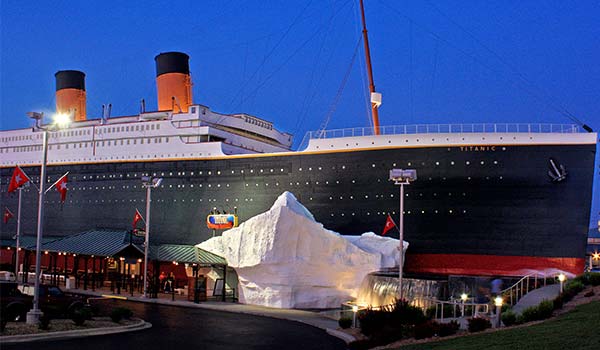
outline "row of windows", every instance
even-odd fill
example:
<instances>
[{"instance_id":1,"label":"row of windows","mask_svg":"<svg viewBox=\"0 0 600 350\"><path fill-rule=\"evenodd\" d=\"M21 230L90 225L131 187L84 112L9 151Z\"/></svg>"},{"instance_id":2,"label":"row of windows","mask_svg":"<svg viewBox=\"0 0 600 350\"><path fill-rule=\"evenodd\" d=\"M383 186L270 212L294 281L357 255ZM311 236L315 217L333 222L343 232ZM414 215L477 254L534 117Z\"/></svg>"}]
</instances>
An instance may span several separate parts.
<instances>
[{"instance_id":1,"label":"row of windows","mask_svg":"<svg viewBox=\"0 0 600 350\"><path fill-rule=\"evenodd\" d=\"M21 141L28 140L33 140L33 135L20 135L22 136L18 136L4 137L0 139L1 142ZM39 140L40 136L41 135L36 135L39 137L37 137Z\"/></svg>"},{"instance_id":2,"label":"row of windows","mask_svg":"<svg viewBox=\"0 0 600 350\"><path fill-rule=\"evenodd\" d=\"M150 125L142 125L113 127L109 127L101 128L96 129L96 134L100 134L120 132L128 132L150 130L160 130L160 124L152 124ZM54 139L64 137L82 136L91 134L89 127L88 129L74 130L51 132L49 133L50 137ZM6 142L21 141L37 139L41 139L41 134L39 133L34 135L22 135L18 136L4 137L0 139L1 142Z\"/></svg>"},{"instance_id":3,"label":"row of windows","mask_svg":"<svg viewBox=\"0 0 600 350\"><path fill-rule=\"evenodd\" d=\"M415 215L438 214L458 214L460 213L465 214L469 211L465 209L455 209L433 210L420 210L407 210L402 213L405 215ZM101 200L97 199L93 200L89 200L75 201L71 200L67 201L71 204L88 203L105 203L109 204L116 203L145 203L144 199L136 200L138 199L106 200ZM158 203L173 202L174 203L179 202L183 203L188 202L192 203L195 202L202 202L205 200L201 198L197 200L193 199L187 200L183 199L179 200L175 199L172 200L156 199L151 200ZM383 211L373 212L368 211L368 212L359 214L368 216L375 215L383 216L392 215L396 215L396 212ZM224 202L240 202L243 200L238 198L231 199L227 198ZM210 198L205 201L215 203L220 201L214 198ZM46 204L60 204L60 201L45 201ZM243 202L254 202L253 198L244 198ZM343 212L336 214L342 217L347 215ZM356 212L352 212L347 214L355 217ZM330 213L331 217L337 216L335 213Z\"/></svg>"},{"instance_id":4,"label":"row of windows","mask_svg":"<svg viewBox=\"0 0 600 350\"><path fill-rule=\"evenodd\" d=\"M144 125L137 125L114 127L99 128L96 130L96 134L102 134L109 133L137 131L159 130L160 128L160 124L148 124Z\"/></svg>"},{"instance_id":5,"label":"row of windows","mask_svg":"<svg viewBox=\"0 0 600 350\"><path fill-rule=\"evenodd\" d=\"M89 129L87 130L77 130L63 131L53 132L49 133L50 137L56 139L56 138L67 137L77 136L90 135L90 131Z\"/></svg>"},{"instance_id":6,"label":"row of windows","mask_svg":"<svg viewBox=\"0 0 600 350\"><path fill-rule=\"evenodd\" d=\"M260 126L260 127L272 130L273 128L272 124L252 117L246 116L244 116L244 119L247 123Z\"/></svg>"},{"instance_id":7,"label":"row of windows","mask_svg":"<svg viewBox=\"0 0 600 350\"><path fill-rule=\"evenodd\" d=\"M163 141L168 144L170 137L156 137L154 138L143 138L123 139L117 140L95 141L96 147L114 146L123 145L133 145L140 144L163 143ZM76 142L74 143L68 143L49 145L48 149L51 150L69 149L84 148L92 147L93 142ZM24 152L41 151L41 145L37 145L35 146L23 146L8 148L0 148L0 153L19 152Z\"/></svg>"}]
</instances>

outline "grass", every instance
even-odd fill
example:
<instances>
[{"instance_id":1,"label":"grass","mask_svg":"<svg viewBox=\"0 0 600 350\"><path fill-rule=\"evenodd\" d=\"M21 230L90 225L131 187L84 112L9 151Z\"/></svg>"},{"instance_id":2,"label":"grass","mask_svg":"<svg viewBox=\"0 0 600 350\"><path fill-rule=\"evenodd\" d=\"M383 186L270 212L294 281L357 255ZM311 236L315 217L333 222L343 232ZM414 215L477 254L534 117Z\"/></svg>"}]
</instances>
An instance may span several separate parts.
<instances>
[{"instance_id":1,"label":"grass","mask_svg":"<svg viewBox=\"0 0 600 350\"><path fill-rule=\"evenodd\" d=\"M534 325L483 334L460 337L445 341L433 342L422 344L404 346L397 349L406 350L437 349L469 349L478 350L483 349L487 350L504 349L550 350L557 349L600 349L600 302L594 302L581 305L570 312L548 321Z\"/></svg>"}]
</instances>

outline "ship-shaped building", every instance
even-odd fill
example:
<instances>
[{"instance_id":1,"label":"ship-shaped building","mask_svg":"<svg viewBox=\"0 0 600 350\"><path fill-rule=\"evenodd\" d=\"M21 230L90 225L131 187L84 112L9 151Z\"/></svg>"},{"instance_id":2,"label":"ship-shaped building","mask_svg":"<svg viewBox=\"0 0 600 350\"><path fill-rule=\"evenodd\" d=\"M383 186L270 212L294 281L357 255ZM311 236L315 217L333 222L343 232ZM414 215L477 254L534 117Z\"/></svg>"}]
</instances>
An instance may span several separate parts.
<instances>
[{"instance_id":1,"label":"ship-shaped building","mask_svg":"<svg viewBox=\"0 0 600 350\"><path fill-rule=\"evenodd\" d=\"M164 178L152 196L152 243L198 244L214 234L205 224L206 216L213 211L238 213L241 222L266 210L283 191L291 191L327 228L343 234L358 234L369 231L380 232L388 215L399 216L399 188L387 179L391 168L415 168L419 179L405 188L404 237L409 243L405 270L417 273L483 275L519 275L530 270L558 269L578 274L584 269L597 135L573 125L527 124L419 125L353 129L308 132L304 149L292 151L292 135L277 130L272 122L247 114L220 114L192 101L192 85L187 54L171 52L156 56L157 110L130 116L109 117L108 106L100 119L87 119L84 74L78 71L61 71L56 74L57 111L70 113L73 121L68 128L49 132L48 183L69 171L69 195L62 205L58 195L47 194L44 225L45 235L68 235L97 227L129 229L135 208L145 208L145 191L140 180L143 175ZM16 207L17 196L5 194L14 166L19 166L37 183L42 156L42 133L29 129L0 131L0 176L3 206ZM23 191L22 233L35 234L37 191L31 186ZM14 235L14 222L0 223L2 237Z\"/></svg>"}]
</instances>

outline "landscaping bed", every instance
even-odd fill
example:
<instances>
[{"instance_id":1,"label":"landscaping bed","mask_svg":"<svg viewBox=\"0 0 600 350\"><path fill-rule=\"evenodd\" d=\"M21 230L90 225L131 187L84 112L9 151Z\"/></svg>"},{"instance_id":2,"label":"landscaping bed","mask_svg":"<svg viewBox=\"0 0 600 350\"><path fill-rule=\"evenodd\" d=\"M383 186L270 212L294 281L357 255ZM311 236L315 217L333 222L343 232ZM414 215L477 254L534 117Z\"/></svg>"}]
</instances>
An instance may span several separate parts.
<instances>
[{"instance_id":1,"label":"landscaping bed","mask_svg":"<svg viewBox=\"0 0 600 350\"><path fill-rule=\"evenodd\" d=\"M508 310L502 314L503 328L491 329L490 319L482 317L468 319L468 331L460 330L457 323L441 324L432 319L432 314L399 301L383 310L365 309L358 314L360 329L346 329L345 332L353 335L357 340L349 344L349 348L357 350L368 349L419 349L440 348L444 349L490 348L521 348L526 349L535 348L536 344L532 344L527 335L530 329L540 332L541 336L535 341L547 345L537 348L546 350L554 348L563 348L564 344L574 344L573 348L586 348L591 344L595 344L589 348L600 348L600 336L588 337L585 332L597 333L596 329L600 321L600 273L586 273L567 282L559 296L552 300L544 300L538 305L527 308L519 314L515 314ZM561 325L552 329L557 320L565 320L570 323L572 319L578 321L563 328ZM348 320L340 320L340 328L350 327ZM578 328L576 322L586 322L585 326ZM585 339L572 340L574 334ZM553 330L549 331L555 336L546 333L547 326ZM553 347L556 343L561 346Z\"/></svg>"},{"instance_id":2,"label":"landscaping bed","mask_svg":"<svg viewBox=\"0 0 600 350\"><path fill-rule=\"evenodd\" d=\"M82 330L86 330L98 328L117 327L132 325L140 322L139 319L135 319L123 320L118 323L113 322L110 317L96 317L91 320L86 320L84 324L79 326L74 323L71 319L53 319L50 324L48 329L40 329L38 325L28 324L24 322L8 322L5 329L0 335L0 343L3 335L4 336L47 333L63 331Z\"/></svg>"}]
</instances>

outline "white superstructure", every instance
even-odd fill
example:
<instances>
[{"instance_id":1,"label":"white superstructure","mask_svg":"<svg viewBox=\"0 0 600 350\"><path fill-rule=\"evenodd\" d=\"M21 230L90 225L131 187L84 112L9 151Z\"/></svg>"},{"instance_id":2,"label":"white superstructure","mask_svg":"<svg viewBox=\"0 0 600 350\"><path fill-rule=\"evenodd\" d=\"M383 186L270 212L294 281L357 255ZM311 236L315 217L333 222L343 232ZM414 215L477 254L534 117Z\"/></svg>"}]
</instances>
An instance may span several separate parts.
<instances>
[{"instance_id":1,"label":"white superstructure","mask_svg":"<svg viewBox=\"0 0 600 350\"><path fill-rule=\"evenodd\" d=\"M289 151L292 143L292 135L276 130L271 122L245 114L235 114L229 115L217 113L202 105L192 105L187 113L158 112L142 113L136 116L131 116L89 120L71 124L68 129L49 132L49 141L48 164L55 164L79 162L93 163L125 161L207 158L235 154L269 153ZM0 131L0 166L28 165L39 164L41 160L42 134L31 129Z\"/></svg>"}]
</instances>

